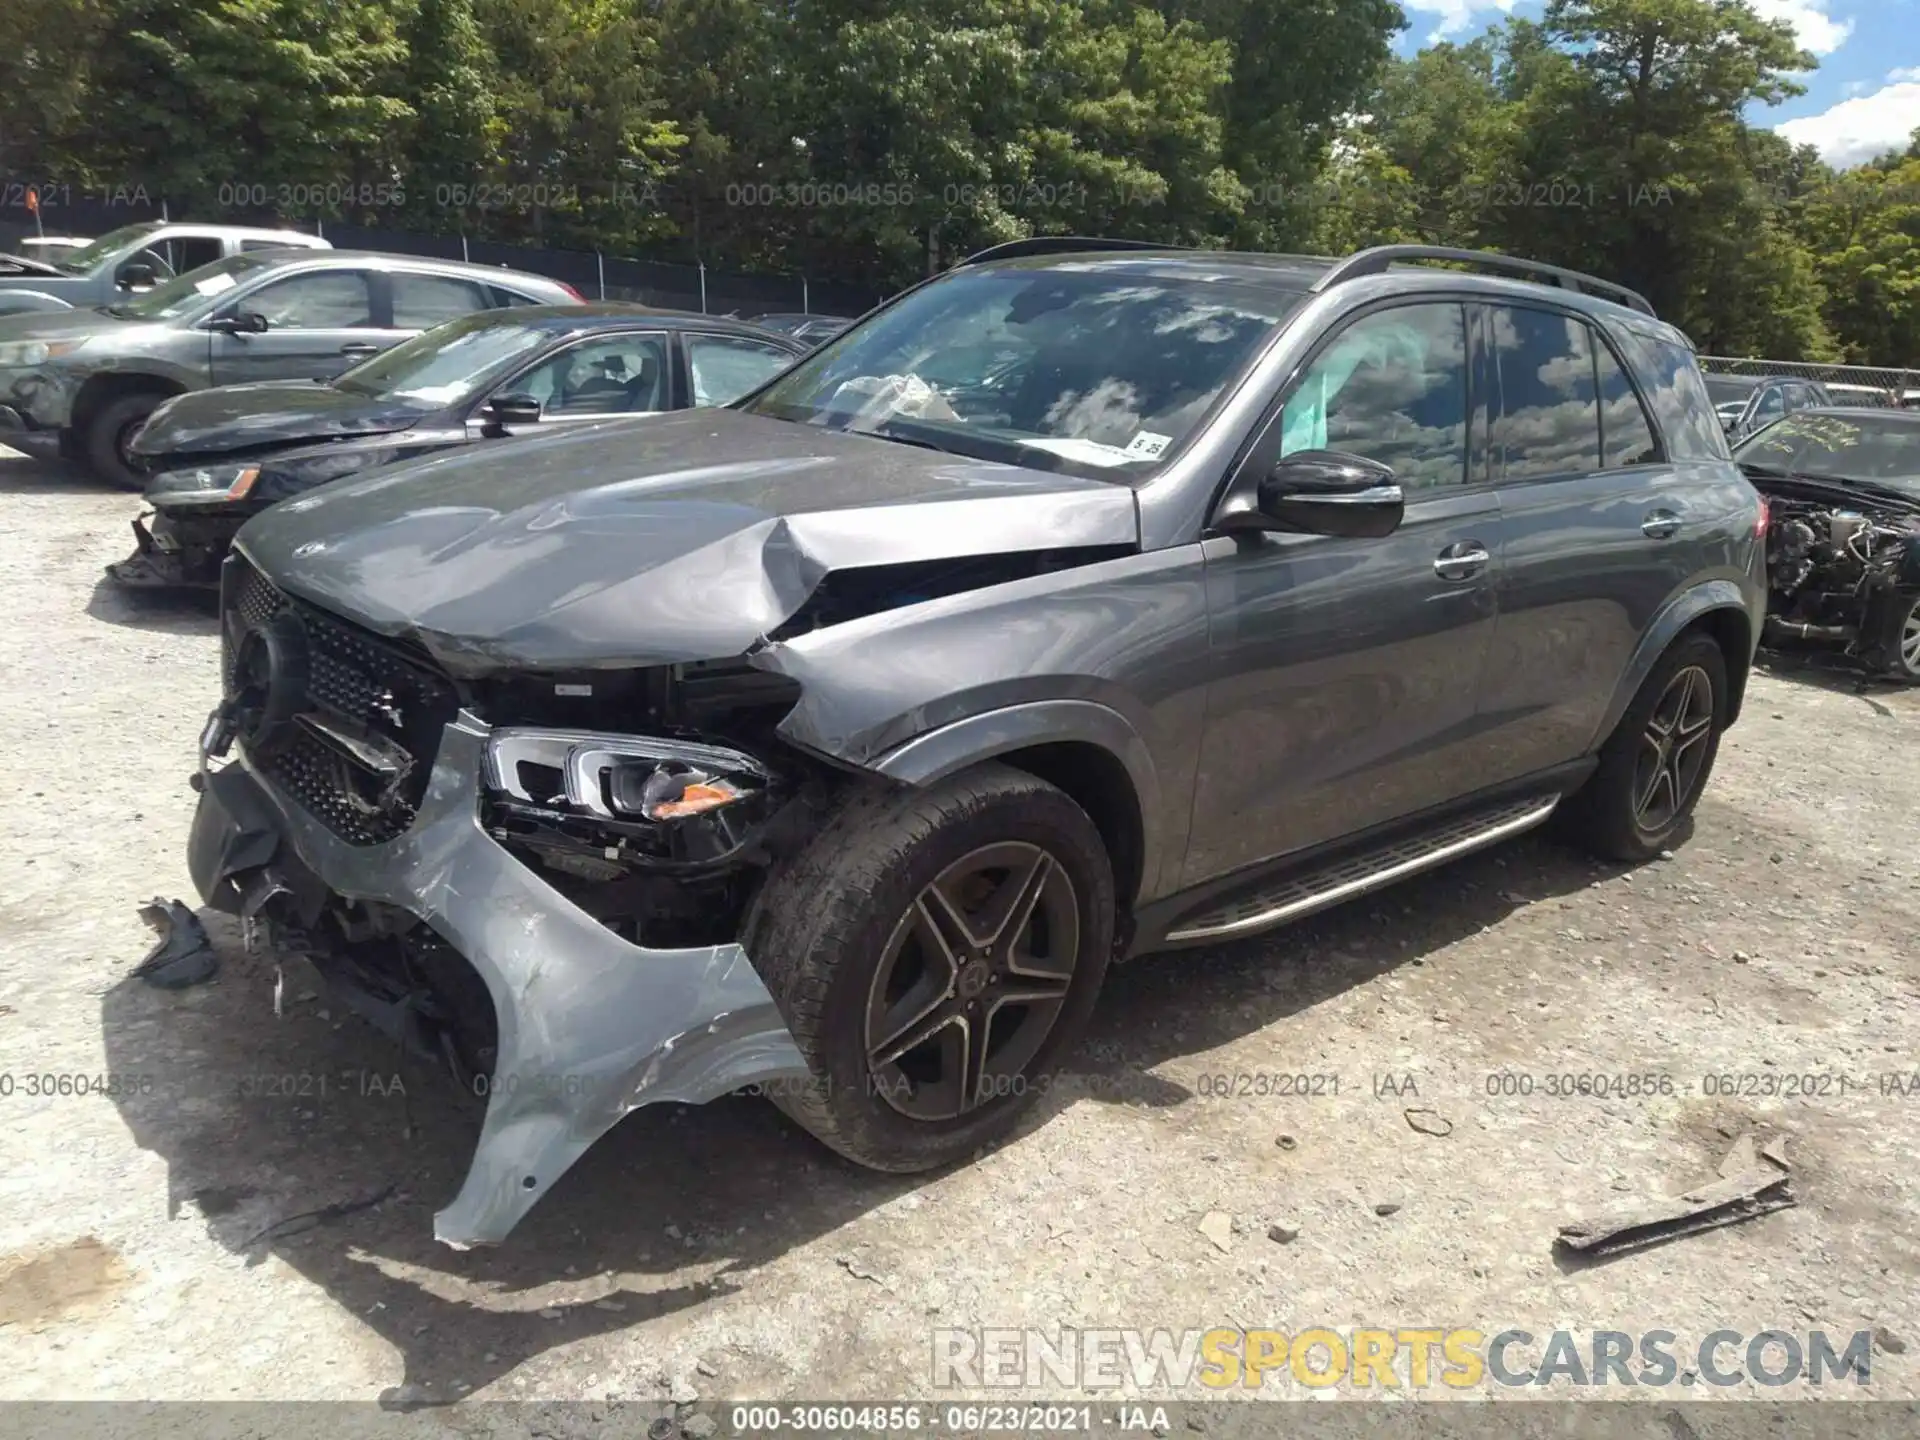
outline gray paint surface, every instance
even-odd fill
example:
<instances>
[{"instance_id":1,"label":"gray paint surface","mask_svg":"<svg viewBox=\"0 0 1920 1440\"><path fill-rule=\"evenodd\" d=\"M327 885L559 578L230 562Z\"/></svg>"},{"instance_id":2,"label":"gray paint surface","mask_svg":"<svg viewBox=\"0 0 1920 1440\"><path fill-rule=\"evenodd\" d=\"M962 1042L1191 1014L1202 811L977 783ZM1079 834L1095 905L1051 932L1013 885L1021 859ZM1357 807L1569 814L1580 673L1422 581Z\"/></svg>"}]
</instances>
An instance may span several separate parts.
<instances>
[{"instance_id":1,"label":"gray paint surface","mask_svg":"<svg viewBox=\"0 0 1920 1440\"><path fill-rule=\"evenodd\" d=\"M628 944L554 891L483 832L478 821L478 786L487 726L466 715L447 726L418 819L406 835L387 845L359 848L339 840L269 786L242 776L256 802L272 807L279 832L306 867L339 895L394 904L423 917L476 967L492 998L498 1024L498 1057L480 1141L460 1192L436 1217L436 1237L459 1248L500 1241L590 1145L635 1107L661 1101L706 1102L752 1081L803 1077L807 1070L766 988L738 944L687 950L651 950ZM195 854L216 854L238 826L209 790L195 815ZM220 877L195 876L204 891Z\"/></svg>"},{"instance_id":2,"label":"gray paint surface","mask_svg":"<svg viewBox=\"0 0 1920 1440\"><path fill-rule=\"evenodd\" d=\"M1411 491L1403 525L1384 541L1212 531L1221 507L1245 507L1260 470L1240 460L1317 342L1356 313L1386 301L1543 302L1539 286L1418 271L1356 280L1304 302L1171 462L1136 488L974 460L727 411L609 422L484 453L433 458L343 484L271 510L244 529L238 543L277 585L379 632L420 642L454 674L642 666L743 656L799 682L801 697L779 728L793 745L914 784L1022 746L1075 741L1114 756L1132 782L1145 831L1140 905L1253 871L1324 843L1590 754L1679 627L1713 611L1756 625L1764 606L1757 498L1729 460L1669 461L1604 476ZM1040 549L1118 545L1135 553L896 608L785 640L770 638L832 571ZM463 891L464 920L418 909L437 926L490 939L497 911ZM1485 570L1459 579L1436 573L1440 553L1470 540L1491 554ZM1615 306L1556 293L1544 302L1610 324ZM1642 528L1656 510L1680 522L1658 539ZM616 990L644 1010L653 997Z\"/></svg>"}]
</instances>

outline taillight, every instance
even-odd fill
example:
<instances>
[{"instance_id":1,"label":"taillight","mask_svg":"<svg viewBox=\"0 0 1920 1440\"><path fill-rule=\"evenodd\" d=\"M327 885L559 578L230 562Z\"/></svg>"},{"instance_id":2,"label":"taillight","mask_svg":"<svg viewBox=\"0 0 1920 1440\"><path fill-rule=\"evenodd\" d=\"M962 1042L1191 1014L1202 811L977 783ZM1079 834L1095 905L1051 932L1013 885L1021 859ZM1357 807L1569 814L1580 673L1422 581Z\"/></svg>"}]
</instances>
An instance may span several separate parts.
<instances>
[{"instance_id":1,"label":"taillight","mask_svg":"<svg viewBox=\"0 0 1920 1440\"><path fill-rule=\"evenodd\" d=\"M1763 540L1767 537L1770 527L1771 512L1770 501L1764 495L1759 497L1759 514L1755 532L1756 538Z\"/></svg>"},{"instance_id":2,"label":"taillight","mask_svg":"<svg viewBox=\"0 0 1920 1440\"><path fill-rule=\"evenodd\" d=\"M556 282L577 302L582 303L586 303L586 297L573 286L564 282Z\"/></svg>"}]
</instances>

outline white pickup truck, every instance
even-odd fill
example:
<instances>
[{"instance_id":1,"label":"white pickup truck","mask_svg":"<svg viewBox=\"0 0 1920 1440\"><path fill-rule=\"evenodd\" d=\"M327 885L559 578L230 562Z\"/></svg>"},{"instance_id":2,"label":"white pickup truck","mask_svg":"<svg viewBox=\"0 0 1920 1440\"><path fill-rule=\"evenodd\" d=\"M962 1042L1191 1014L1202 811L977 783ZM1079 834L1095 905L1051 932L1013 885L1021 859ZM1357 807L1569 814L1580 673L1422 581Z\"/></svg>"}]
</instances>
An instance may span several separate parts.
<instances>
[{"instance_id":1,"label":"white pickup truck","mask_svg":"<svg viewBox=\"0 0 1920 1440\"><path fill-rule=\"evenodd\" d=\"M47 259L30 259L21 255L0 255L0 314L81 308L112 303L172 277L245 251L293 248L330 249L325 238L291 230L151 221L121 227L79 249Z\"/></svg>"}]
</instances>

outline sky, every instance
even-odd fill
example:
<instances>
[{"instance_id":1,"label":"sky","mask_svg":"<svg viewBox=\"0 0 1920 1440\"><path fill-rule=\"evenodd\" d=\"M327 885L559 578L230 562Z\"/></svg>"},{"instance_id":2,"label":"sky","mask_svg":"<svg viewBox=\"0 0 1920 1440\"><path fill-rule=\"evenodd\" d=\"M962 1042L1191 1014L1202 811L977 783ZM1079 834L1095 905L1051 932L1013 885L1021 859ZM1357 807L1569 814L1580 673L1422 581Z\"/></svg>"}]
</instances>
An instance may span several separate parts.
<instances>
[{"instance_id":1,"label":"sky","mask_svg":"<svg viewBox=\"0 0 1920 1440\"><path fill-rule=\"evenodd\" d=\"M1905 150L1912 131L1920 125L1920 0L1750 0L1763 16L1792 22L1802 45L1821 61L1817 71L1795 77L1808 93L1777 107L1757 107L1748 117L1753 124L1776 128L1796 144L1813 144L1829 163L1842 168L1866 162L1890 150ZM1537 19L1542 7L1538 0L1402 0L1412 26L1400 42L1407 54L1438 39L1466 40L1510 13Z\"/></svg>"}]
</instances>

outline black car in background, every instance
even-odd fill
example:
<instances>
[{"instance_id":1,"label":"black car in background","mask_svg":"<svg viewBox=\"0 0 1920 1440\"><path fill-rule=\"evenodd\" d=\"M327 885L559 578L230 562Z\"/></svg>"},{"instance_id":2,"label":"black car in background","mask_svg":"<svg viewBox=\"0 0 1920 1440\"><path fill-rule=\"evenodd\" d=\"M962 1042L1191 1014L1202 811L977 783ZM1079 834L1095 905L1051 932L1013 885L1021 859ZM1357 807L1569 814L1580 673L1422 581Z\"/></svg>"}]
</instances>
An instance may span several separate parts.
<instances>
[{"instance_id":1,"label":"black car in background","mask_svg":"<svg viewBox=\"0 0 1920 1440\"><path fill-rule=\"evenodd\" d=\"M1791 376L1741 376L1708 373L1705 377L1716 411L1731 441L1736 442L1791 413L1836 403L1823 385Z\"/></svg>"},{"instance_id":2,"label":"black car in background","mask_svg":"<svg viewBox=\"0 0 1920 1440\"><path fill-rule=\"evenodd\" d=\"M1920 684L1920 414L1902 410L1834 407L1798 412L1757 433L1736 448L1735 459L1769 502L1769 637L1842 643L1873 670Z\"/></svg>"},{"instance_id":3,"label":"black car in background","mask_svg":"<svg viewBox=\"0 0 1920 1440\"><path fill-rule=\"evenodd\" d=\"M134 587L215 586L228 543L246 519L278 501L375 466L453 447L599 420L729 403L776 373L809 348L801 342L726 319L612 303L518 307L466 316L428 331L326 382L259 383L188 393L161 406L130 443L134 462L151 477L145 492L153 513L133 521L137 551L106 571L115 582Z\"/></svg>"}]
</instances>

